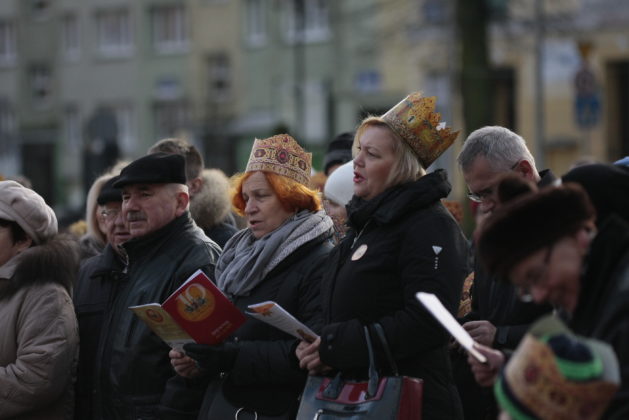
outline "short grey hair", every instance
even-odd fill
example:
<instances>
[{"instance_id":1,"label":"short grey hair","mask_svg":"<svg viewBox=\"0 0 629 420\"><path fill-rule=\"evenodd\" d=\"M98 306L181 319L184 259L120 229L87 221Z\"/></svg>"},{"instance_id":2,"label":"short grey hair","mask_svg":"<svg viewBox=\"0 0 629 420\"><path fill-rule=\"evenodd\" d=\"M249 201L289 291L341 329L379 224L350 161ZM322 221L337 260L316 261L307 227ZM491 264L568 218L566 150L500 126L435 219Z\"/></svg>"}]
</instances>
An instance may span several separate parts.
<instances>
[{"instance_id":1,"label":"short grey hair","mask_svg":"<svg viewBox=\"0 0 629 420\"><path fill-rule=\"evenodd\" d=\"M464 173L469 169L477 157L481 156L485 157L494 171L499 172L509 171L517 162L524 160L528 161L531 165L536 174L537 172L535 161L524 140L521 136L504 127L498 126L486 126L472 132L467 138L460 153L457 158L457 162Z\"/></svg>"}]
</instances>

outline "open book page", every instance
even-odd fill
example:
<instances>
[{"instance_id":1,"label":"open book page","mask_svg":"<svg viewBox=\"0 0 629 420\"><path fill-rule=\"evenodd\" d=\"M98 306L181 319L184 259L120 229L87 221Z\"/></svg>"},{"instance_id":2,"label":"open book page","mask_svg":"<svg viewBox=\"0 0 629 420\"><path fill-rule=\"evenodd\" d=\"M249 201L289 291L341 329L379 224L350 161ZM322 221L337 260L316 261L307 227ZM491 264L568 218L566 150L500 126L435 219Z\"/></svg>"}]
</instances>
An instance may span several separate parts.
<instances>
[{"instance_id":1,"label":"open book page","mask_svg":"<svg viewBox=\"0 0 629 420\"><path fill-rule=\"evenodd\" d=\"M459 343L464 348L481 363L487 363L487 358L474 348L474 341L467 331L462 327L434 294L422 292L417 292L416 297L426 308Z\"/></svg>"},{"instance_id":2,"label":"open book page","mask_svg":"<svg viewBox=\"0 0 629 420\"><path fill-rule=\"evenodd\" d=\"M247 314L254 318L273 326L299 339L307 342L311 342L315 341L318 335L275 302L271 301L267 301L252 305L249 305Z\"/></svg>"},{"instance_id":3,"label":"open book page","mask_svg":"<svg viewBox=\"0 0 629 420\"><path fill-rule=\"evenodd\" d=\"M167 312L157 303L143 305L133 306L129 308L141 319L144 321L151 330L172 348L181 352L184 344L195 342L173 319L168 312Z\"/></svg>"},{"instance_id":4,"label":"open book page","mask_svg":"<svg viewBox=\"0 0 629 420\"><path fill-rule=\"evenodd\" d=\"M182 339L181 330L186 334L185 338L201 344L213 345L222 342L246 321L246 317L216 286L203 271L197 270L173 293L162 304L154 303L129 308L148 324L151 329L168 343L173 340L178 341ZM151 315L159 315L163 320L160 324L155 321L159 316L151 317ZM166 340L161 333L168 333ZM154 329L159 328L160 333Z\"/></svg>"}]
</instances>

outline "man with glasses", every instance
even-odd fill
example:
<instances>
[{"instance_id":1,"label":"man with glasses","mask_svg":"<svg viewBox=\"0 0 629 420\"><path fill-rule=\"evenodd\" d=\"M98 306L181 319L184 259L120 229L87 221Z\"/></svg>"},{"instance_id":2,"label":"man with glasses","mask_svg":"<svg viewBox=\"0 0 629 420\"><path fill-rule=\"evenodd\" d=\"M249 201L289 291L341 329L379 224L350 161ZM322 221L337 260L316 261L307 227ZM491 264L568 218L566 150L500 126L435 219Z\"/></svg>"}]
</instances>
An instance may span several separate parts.
<instances>
[{"instance_id":1,"label":"man with glasses","mask_svg":"<svg viewBox=\"0 0 629 420\"><path fill-rule=\"evenodd\" d=\"M514 173L529 181L541 186L552 184L556 179L549 169L538 172L532 155L522 137L506 128L497 126L487 126L472 132L465 141L457 160L469 190L468 197L479 204L477 220L479 224L500 206L496 190L497 184L505 174ZM492 276L485 272L476 261L474 267L474 279L471 287L472 311L459 321L477 342L490 347L509 350L515 349L532 322L552 310L550 306L521 301L512 285L499 282ZM470 412L471 418L495 418L497 410L492 391L479 388L472 376L464 356L454 355L453 360L455 376L466 414Z\"/></svg>"},{"instance_id":2,"label":"man with glasses","mask_svg":"<svg viewBox=\"0 0 629 420\"><path fill-rule=\"evenodd\" d=\"M584 190L576 184L568 183L558 187L551 187L522 198L497 211L482 229L478 244L478 254L489 271L512 284L524 295L539 303L548 302L565 315L569 328L577 334L607 342L611 345L619 360L622 386L602 418L629 419L629 224L614 212L595 225L597 213ZM479 384L490 386L504 360L503 353L479 345L479 350L488 357L489 363L485 366L468 358Z\"/></svg>"},{"instance_id":3,"label":"man with glasses","mask_svg":"<svg viewBox=\"0 0 629 420\"><path fill-rule=\"evenodd\" d=\"M97 203L104 227L107 243L102 253L85 260L79 272L79 280L75 286L73 299L79 326L80 348L79 362L77 370L75 419L94 419L92 404L94 385L94 373L96 356L106 303L113 295L114 286L123 278L126 258L121 244L132 238L121 215L122 197L121 190L113 187L119 176L113 176L104 183L97 198Z\"/></svg>"}]
</instances>

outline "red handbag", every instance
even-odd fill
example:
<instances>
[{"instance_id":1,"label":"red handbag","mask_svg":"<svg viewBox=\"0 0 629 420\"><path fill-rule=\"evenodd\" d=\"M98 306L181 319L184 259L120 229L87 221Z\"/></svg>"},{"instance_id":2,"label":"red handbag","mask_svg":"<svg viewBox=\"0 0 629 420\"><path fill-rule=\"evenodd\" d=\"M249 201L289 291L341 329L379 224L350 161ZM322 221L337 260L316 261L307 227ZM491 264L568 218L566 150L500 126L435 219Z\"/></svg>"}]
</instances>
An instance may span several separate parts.
<instances>
[{"instance_id":1,"label":"red handbag","mask_svg":"<svg viewBox=\"0 0 629 420\"><path fill-rule=\"evenodd\" d=\"M369 419L388 420L422 420L422 410L423 380L399 375L395 362L389 348L381 324L372 324L388 360L393 376L382 377L378 375L375 364L373 349L368 327L364 327L370 364L368 381L355 381L343 380L340 373L334 378L315 376L309 376L302 396L297 416L298 420L350 419L359 420Z\"/></svg>"}]
</instances>

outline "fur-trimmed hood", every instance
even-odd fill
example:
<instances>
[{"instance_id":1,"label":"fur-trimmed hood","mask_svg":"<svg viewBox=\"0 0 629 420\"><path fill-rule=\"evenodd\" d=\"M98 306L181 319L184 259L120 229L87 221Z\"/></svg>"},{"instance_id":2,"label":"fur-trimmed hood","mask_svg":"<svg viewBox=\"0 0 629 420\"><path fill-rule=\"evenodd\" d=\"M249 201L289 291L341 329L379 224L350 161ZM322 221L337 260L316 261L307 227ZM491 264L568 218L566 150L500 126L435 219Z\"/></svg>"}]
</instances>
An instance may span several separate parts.
<instances>
[{"instance_id":1,"label":"fur-trimmed hood","mask_svg":"<svg viewBox=\"0 0 629 420\"><path fill-rule=\"evenodd\" d=\"M225 174L220 170L216 169L205 169L202 173L203 184L201 190L190 200L190 213L196 224L200 227L205 230L225 221L228 217L231 207L230 195L229 191L230 187L229 180Z\"/></svg>"},{"instance_id":2,"label":"fur-trimmed hood","mask_svg":"<svg viewBox=\"0 0 629 420\"><path fill-rule=\"evenodd\" d=\"M11 296L20 289L37 284L52 283L58 284L64 287L70 295L79 269L79 244L72 236L65 234L60 234L43 244L29 248L16 256L0 267L0 299Z\"/></svg>"}]
</instances>

